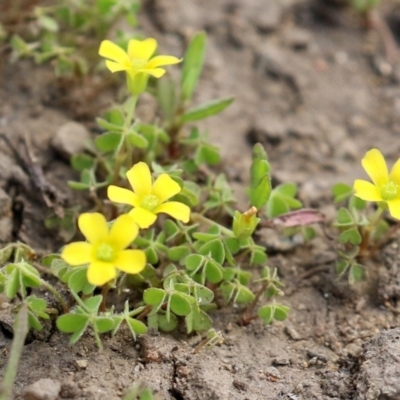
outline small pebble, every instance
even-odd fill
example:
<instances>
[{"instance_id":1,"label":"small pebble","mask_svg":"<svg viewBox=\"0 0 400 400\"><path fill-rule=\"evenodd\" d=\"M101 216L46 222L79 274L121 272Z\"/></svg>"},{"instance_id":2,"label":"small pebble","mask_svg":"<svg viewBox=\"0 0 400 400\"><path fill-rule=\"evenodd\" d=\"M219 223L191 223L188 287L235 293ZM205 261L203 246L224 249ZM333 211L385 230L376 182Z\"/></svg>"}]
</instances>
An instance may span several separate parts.
<instances>
[{"instance_id":1,"label":"small pebble","mask_svg":"<svg viewBox=\"0 0 400 400\"><path fill-rule=\"evenodd\" d=\"M59 381L56 381L48 378L44 378L39 380L32 384L26 387L23 392L22 397L25 400L57 400L61 389L61 385Z\"/></svg>"},{"instance_id":2,"label":"small pebble","mask_svg":"<svg viewBox=\"0 0 400 400\"><path fill-rule=\"evenodd\" d=\"M281 375L278 369L274 367L269 367L265 370L265 374L268 376L273 377L279 379L280 379Z\"/></svg>"},{"instance_id":3,"label":"small pebble","mask_svg":"<svg viewBox=\"0 0 400 400\"><path fill-rule=\"evenodd\" d=\"M76 360L75 362L78 368L81 369L86 369L88 365L88 361L83 359L79 360Z\"/></svg>"},{"instance_id":4,"label":"small pebble","mask_svg":"<svg viewBox=\"0 0 400 400\"><path fill-rule=\"evenodd\" d=\"M284 358L276 358L272 360L272 364L276 366L285 366L290 364L290 361L288 359Z\"/></svg>"},{"instance_id":5,"label":"small pebble","mask_svg":"<svg viewBox=\"0 0 400 400\"><path fill-rule=\"evenodd\" d=\"M325 355L313 350L307 350L307 355L311 358L316 358L321 361L326 363L328 360L328 359Z\"/></svg>"},{"instance_id":6,"label":"small pebble","mask_svg":"<svg viewBox=\"0 0 400 400\"><path fill-rule=\"evenodd\" d=\"M351 356L356 358L360 356L361 355L363 351L362 347L354 343L351 343L345 347L344 350L347 354Z\"/></svg>"},{"instance_id":7,"label":"small pebble","mask_svg":"<svg viewBox=\"0 0 400 400\"><path fill-rule=\"evenodd\" d=\"M300 28L293 27L284 31L282 36L283 42L286 46L291 48L295 50L302 50L307 48L310 43L312 38L310 34L307 30Z\"/></svg>"},{"instance_id":8,"label":"small pebble","mask_svg":"<svg viewBox=\"0 0 400 400\"><path fill-rule=\"evenodd\" d=\"M246 391L248 390L248 386L245 382L234 379L232 383L235 388L241 391Z\"/></svg>"},{"instance_id":9,"label":"small pebble","mask_svg":"<svg viewBox=\"0 0 400 400\"><path fill-rule=\"evenodd\" d=\"M285 333L293 340L301 340L301 338L299 334L293 327L287 326L284 329Z\"/></svg>"},{"instance_id":10,"label":"small pebble","mask_svg":"<svg viewBox=\"0 0 400 400\"><path fill-rule=\"evenodd\" d=\"M90 134L84 125L73 121L70 121L61 126L57 131L53 138L51 143L53 147L62 157L68 161L71 157L73 155L84 151L86 147L86 143L90 141Z\"/></svg>"}]
</instances>

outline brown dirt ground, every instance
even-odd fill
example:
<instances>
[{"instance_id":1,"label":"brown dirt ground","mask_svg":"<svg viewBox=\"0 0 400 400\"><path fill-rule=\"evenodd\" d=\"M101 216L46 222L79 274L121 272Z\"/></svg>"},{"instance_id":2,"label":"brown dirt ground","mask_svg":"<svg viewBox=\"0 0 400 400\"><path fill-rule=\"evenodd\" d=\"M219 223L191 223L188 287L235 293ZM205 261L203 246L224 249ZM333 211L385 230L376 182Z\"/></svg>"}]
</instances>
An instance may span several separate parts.
<instances>
[{"instance_id":1,"label":"brown dirt ground","mask_svg":"<svg viewBox=\"0 0 400 400\"><path fill-rule=\"evenodd\" d=\"M224 168L236 189L239 209L247 207L244 191L251 154L251 143L262 141L269 155L275 183L294 181L299 185L299 196L306 206L320 208L330 219L335 215L329 188L336 182L352 183L354 178L364 176L359 162L367 149L379 147L391 164L400 153L400 68L386 64L381 39L375 31L366 31L356 16L347 10L327 7L327 1L273 0L201 0L146 0L140 16L140 29L145 35L156 37L164 53L181 54L190 34L204 28L209 34L206 64L196 97L198 103L212 98L233 95L237 100L228 110L201 125L210 132L211 141L221 147ZM369 283L350 288L346 282L338 282L334 274L335 244L322 234L309 245L284 251L271 244L271 232L264 232L259 238L271 247L270 266L277 268L286 287L284 301L292 310L288 321L265 326L258 320L245 327L239 325L239 310L228 308L213 313L215 328L223 332L225 343L195 355L192 348L201 340L201 336L147 334L134 343L127 333L104 337L104 352L98 351L92 337L87 336L71 348L66 337L50 327L38 336L31 337L24 349L15 387L14 399L22 399L24 388L42 378L51 378L61 386L59 399L117 400L136 381L144 381L163 399L192 400L265 399L272 400L351 399L400 400L400 311L396 309L400 294L400 261L398 237L389 243L377 257L368 261ZM77 177L67 164L54 153L49 142L59 127L69 120L79 120L94 129L93 118L110 103L110 95L101 93L97 80L87 80L69 90L55 81L51 69L24 61L11 66L3 55L0 65L0 129L19 147L19 137L26 133L30 136L35 153L48 178L73 204L77 198L65 185L65 180ZM11 239L24 241L42 253L57 250L63 241L43 227L43 219L50 213L30 186L28 175L4 144L0 141L0 186L12 201L12 237L0 236L3 242ZM0 365L3 372L11 341L5 326L10 306L5 302L1 303ZM395 2L386 1L381 8L382 14L390 17L394 33L400 36L400 18ZM150 101L140 107L145 115L154 112ZM38 400L48 399L45 385ZM87 366L79 369L77 360L87 360Z\"/></svg>"}]
</instances>

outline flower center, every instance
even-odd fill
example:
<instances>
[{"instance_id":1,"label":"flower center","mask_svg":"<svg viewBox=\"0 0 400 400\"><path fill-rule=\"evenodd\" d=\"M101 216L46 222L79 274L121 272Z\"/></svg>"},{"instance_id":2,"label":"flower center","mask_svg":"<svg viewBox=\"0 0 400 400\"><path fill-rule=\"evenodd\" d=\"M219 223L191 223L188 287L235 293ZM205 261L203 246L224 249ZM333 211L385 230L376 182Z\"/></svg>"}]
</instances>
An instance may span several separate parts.
<instances>
[{"instance_id":1,"label":"flower center","mask_svg":"<svg viewBox=\"0 0 400 400\"><path fill-rule=\"evenodd\" d=\"M141 207L149 211L153 211L159 204L159 200L157 196L151 194L149 195L144 196L141 202Z\"/></svg>"},{"instance_id":2,"label":"flower center","mask_svg":"<svg viewBox=\"0 0 400 400\"><path fill-rule=\"evenodd\" d=\"M391 181L386 184L382 186L381 191L381 195L383 200L385 201L389 201L393 200L397 197L399 190L399 186L393 182Z\"/></svg>"},{"instance_id":3,"label":"flower center","mask_svg":"<svg viewBox=\"0 0 400 400\"><path fill-rule=\"evenodd\" d=\"M137 70L142 69L146 66L147 62L146 60L137 58L134 58L130 60L131 62L131 67L133 70Z\"/></svg>"},{"instance_id":4,"label":"flower center","mask_svg":"<svg viewBox=\"0 0 400 400\"><path fill-rule=\"evenodd\" d=\"M101 244L97 246L96 253L96 258L101 261L108 262L109 262L113 261L115 257L115 253L114 248L110 245L106 243L101 243Z\"/></svg>"}]
</instances>

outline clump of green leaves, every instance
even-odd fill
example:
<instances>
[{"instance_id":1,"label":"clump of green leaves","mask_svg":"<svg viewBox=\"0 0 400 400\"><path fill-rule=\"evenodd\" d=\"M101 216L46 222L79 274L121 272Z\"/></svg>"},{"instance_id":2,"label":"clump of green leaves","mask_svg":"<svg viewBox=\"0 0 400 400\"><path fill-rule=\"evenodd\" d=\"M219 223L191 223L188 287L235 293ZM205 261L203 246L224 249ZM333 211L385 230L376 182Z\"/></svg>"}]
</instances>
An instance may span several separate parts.
<instances>
[{"instance_id":1,"label":"clump of green leaves","mask_svg":"<svg viewBox=\"0 0 400 400\"><path fill-rule=\"evenodd\" d=\"M40 321L42 319L48 320L55 310L48 308L46 301L31 293L31 291L40 287L47 289L56 297L64 311L68 311L67 304L58 292L52 285L42 278L39 272L32 263L35 256L34 250L21 243L14 243L6 246L0 250L0 265L5 264L0 270L0 291L4 293L8 299L12 300L17 297L22 299L27 309L28 320L28 324L30 328L40 331L43 327ZM13 311L17 313L20 307L17 305Z\"/></svg>"},{"instance_id":2,"label":"clump of green leaves","mask_svg":"<svg viewBox=\"0 0 400 400\"><path fill-rule=\"evenodd\" d=\"M22 58L32 58L38 65L52 60L57 76L84 75L94 68L91 58L97 53L93 46L99 39L104 37L118 19L123 18L132 26L137 26L137 14L139 7L139 1L111 0L61 0L52 6L42 7L36 6L29 12L17 12L15 16L3 15L0 33L0 40L8 40L12 49L11 62L15 62ZM30 29L23 29L18 33L19 25ZM87 37L97 38L97 40L87 39ZM9 35L8 31L15 33Z\"/></svg>"},{"instance_id":3,"label":"clump of green leaves","mask_svg":"<svg viewBox=\"0 0 400 400\"><path fill-rule=\"evenodd\" d=\"M175 83L169 78L151 82L148 90L157 100L162 116L159 120L145 123L136 116L136 107L141 96L133 95L121 103L114 106L96 121L103 132L88 146L86 152L72 156L71 164L80 174L80 179L67 183L74 189L88 191L98 211L115 216L117 210L104 200L104 189L111 184L126 184L126 170L142 159L151 164L155 177L167 173L182 189L172 200L184 203L192 209L191 222L187 224L167 219L161 224L153 225L136 238L133 245L145 253L148 265L137 275L122 274L102 287L101 294L95 291L96 287L89 282L87 277L88 265L70 266L57 254L45 256L39 263L22 254L23 245L11 245L0 252L0 260L4 265L0 271L0 286L9 298L16 300L18 295L26 301L30 327L41 330L41 320L57 315L56 325L60 331L71 334L71 343L75 343L88 331L92 332L97 344L101 348L101 333L115 334L121 329L128 329L134 339L149 328L170 332L184 326L187 333L206 332L206 337L199 348L212 346L223 341L222 335L212 328L212 312L218 308L233 305L241 315L241 322L246 324L258 317L266 323L286 320L290 308L278 301L283 295L283 285L278 277L277 270L269 267L266 248L257 242L255 235L261 223L280 224L287 228L302 227L316 221L309 210L299 210L301 203L296 199L297 189L294 184L284 183L273 188L271 184L271 168L265 149L260 144L254 145L248 192L249 209L240 211L236 209L233 191L225 174L214 174L211 168L221 161L218 148L209 143L206 134L193 127L193 123L219 113L231 104L232 98L212 100L200 105L192 105L193 95L200 78L205 54L206 36L202 31L193 37L184 56L183 69L179 82ZM49 309L45 301L33 292L41 286L47 288L61 304L60 310ZM67 301L41 277L39 270L44 270L58 279L58 285L69 290ZM123 306L117 303L113 306L107 305L107 294L111 290L117 295L127 294ZM71 211L66 221L47 220L50 227L72 227L75 214ZM69 18L82 29L87 29L69 14ZM20 252L9 262L15 249Z\"/></svg>"},{"instance_id":4,"label":"clump of green leaves","mask_svg":"<svg viewBox=\"0 0 400 400\"><path fill-rule=\"evenodd\" d=\"M367 205L365 201L353 195L353 190L350 186L340 183L333 186L334 202L340 204L346 203L346 206L339 208L334 225L339 231L339 235L338 240L340 245L338 254L339 256L336 266L337 274L341 277L347 275L351 284L367 279L367 272L365 268L362 264L362 260L371 256L376 250L385 240L389 227L386 221L379 219L381 211L379 207L374 217L370 218L366 212Z\"/></svg>"}]
</instances>

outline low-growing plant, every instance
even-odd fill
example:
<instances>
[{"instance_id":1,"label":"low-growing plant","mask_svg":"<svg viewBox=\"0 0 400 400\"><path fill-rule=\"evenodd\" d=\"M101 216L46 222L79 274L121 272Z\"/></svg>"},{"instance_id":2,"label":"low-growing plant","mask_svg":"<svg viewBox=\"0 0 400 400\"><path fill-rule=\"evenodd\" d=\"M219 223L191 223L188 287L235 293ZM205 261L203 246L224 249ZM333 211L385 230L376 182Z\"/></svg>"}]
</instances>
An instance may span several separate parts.
<instances>
[{"instance_id":1,"label":"low-growing plant","mask_svg":"<svg viewBox=\"0 0 400 400\"><path fill-rule=\"evenodd\" d=\"M369 176L372 182L358 179L354 182L354 188L344 184L338 184L333 187L333 194L337 203L347 202L347 207L342 207L338 210L335 225L340 231L339 240L341 247L339 251L339 258L336 265L337 272L340 276L348 274L350 284L363 280L367 277L367 271L363 265L364 260L371 258L390 237L399 226L398 224L391 227L383 217L387 210L394 219L400 220L400 161L397 161L389 173L384 157L378 149L368 151L362 161L362 165ZM377 206L373 213L367 206L367 202L376 202Z\"/></svg>"},{"instance_id":2,"label":"low-growing plant","mask_svg":"<svg viewBox=\"0 0 400 400\"><path fill-rule=\"evenodd\" d=\"M38 64L52 61L57 76L76 75L74 76L84 75L96 68L98 62L94 63L95 49L98 40L104 37L118 19L124 18L130 25L135 27L137 23L137 13L139 9L139 1L133 0L60 0L51 5L43 7L37 6L21 10L22 3L16 3L10 12L0 15L0 42L8 43L12 50L10 61L15 62L22 58L31 58ZM121 31L118 40L125 40Z\"/></svg>"},{"instance_id":3,"label":"low-growing plant","mask_svg":"<svg viewBox=\"0 0 400 400\"><path fill-rule=\"evenodd\" d=\"M94 202L92 211L81 213L76 219L79 230L85 239L65 245L60 253L48 255L38 261L33 250L22 244L10 244L0 251L1 262L5 264L0 271L1 288L18 309L18 297L22 299L27 309L29 327L40 330L42 321L58 314L56 325L60 331L71 334L71 343L76 343L89 329L100 347L102 333L116 334L121 327L129 329L134 339L149 328L171 331L183 324L187 332L208 332L206 338L195 350L222 342L222 336L212 328L212 311L224 305L234 304L242 312L241 320L245 325L257 317L268 323L285 320L290 309L278 300L283 294L283 285L278 278L277 270L266 265L268 259L265 247L256 242L254 235L261 222L273 225L278 222L285 227L304 226L320 219L303 217L311 210L298 210L302 205L296 198L297 187L291 183L271 188L271 169L266 152L261 145L254 146L248 191L249 209L241 212L235 209L235 198L225 173L215 175L203 166L212 167L220 161L219 151L192 123L222 112L232 102L232 98L212 100L198 106L191 106L193 95L201 73L207 37L203 32L194 35L182 59L168 55L154 55L158 45L154 38L129 40L124 48L108 40L101 42L99 54L106 59L105 64L112 73L125 72L127 96L121 104L116 104L96 121L103 131L88 145L86 153L72 155L71 164L80 174L80 180L67 183L75 190L87 190ZM153 94L164 116L156 121L143 123L136 114L136 107L144 91ZM41 286L50 291L59 303L59 309L49 308L45 300L35 295L35 289ZM182 63L183 67L179 83L174 83L169 77L161 79L166 73L164 66ZM59 281L54 286L40 276L39 266ZM122 300L111 305L108 300L110 289ZM75 214L68 213L68 228L73 225ZM69 295L60 294L59 287L69 288Z\"/></svg>"}]
</instances>

